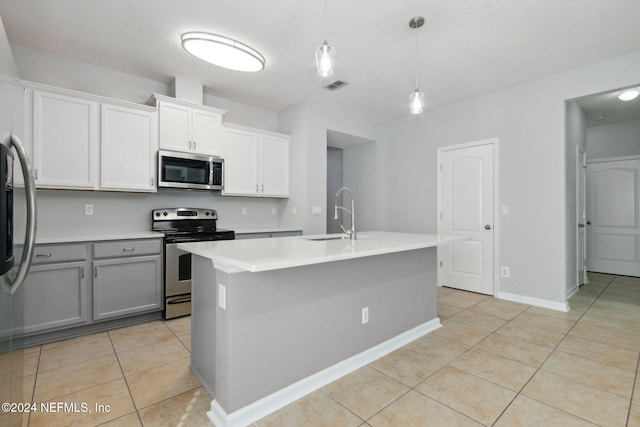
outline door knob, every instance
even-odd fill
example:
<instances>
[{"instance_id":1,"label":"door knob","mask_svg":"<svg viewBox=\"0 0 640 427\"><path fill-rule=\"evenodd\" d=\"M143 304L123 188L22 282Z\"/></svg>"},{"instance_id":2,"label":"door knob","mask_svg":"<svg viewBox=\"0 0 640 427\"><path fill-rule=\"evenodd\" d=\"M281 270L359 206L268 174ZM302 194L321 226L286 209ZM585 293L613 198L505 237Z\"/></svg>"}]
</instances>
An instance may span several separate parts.
<instances>
[{"instance_id":1,"label":"door knob","mask_svg":"<svg viewBox=\"0 0 640 427\"><path fill-rule=\"evenodd\" d=\"M492 226L491 228L491 225L488 224L483 227L487 230L491 230Z\"/></svg>"},{"instance_id":2,"label":"door knob","mask_svg":"<svg viewBox=\"0 0 640 427\"><path fill-rule=\"evenodd\" d=\"M579 224L578 225L579 228L584 228L585 226L586 225L581 223Z\"/></svg>"},{"instance_id":3,"label":"door knob","mask_svg":"<svg viewBox=\"0 0 640 427\"><path fill-rule=\"evenodd\" d=\"M591 221L587 221L587 225L591 225L593 223Z\"/></svg>"}]
</instances>

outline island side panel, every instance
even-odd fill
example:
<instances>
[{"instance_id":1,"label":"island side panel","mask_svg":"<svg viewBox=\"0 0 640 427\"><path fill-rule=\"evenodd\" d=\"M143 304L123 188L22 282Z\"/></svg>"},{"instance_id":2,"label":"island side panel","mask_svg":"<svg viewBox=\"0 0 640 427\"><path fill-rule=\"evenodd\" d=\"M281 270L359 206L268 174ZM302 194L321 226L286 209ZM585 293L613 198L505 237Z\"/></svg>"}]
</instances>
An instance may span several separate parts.
<instances>
[{"instance_id":1,"label":"island side panel","mask_svg":"<svg viewBox=\"0 0 640 427\"><path fill-rule=\"evenodd\" d=\"M436 247L415 250L257 273L219 274L217 281L227 286L227 310L217 309L216 383L214 397L229 414L259 399L435 318L437 314ZM362 307L369 307L369 323L361 325ZM225 331L221 331L221 319L226 319ZM224 352L224 364L219 357Z\"/></svg>"},{"instance_id":2,"label":"island side panel","mask_svg":"<svg viewBox=\"0 0 640 427\"><path fill-rule=\"evenodd\" d=\"M216 377L216 362L221 363L216 358L216 339L220 340L220 345L225 342L225 336L221 334L216 335L217 296L216 271L211 260L192 254L192 280L191 349L191 369L204 387L211 396L216 396L215 382L220 379Z\"/></svg>"}]
</instances>

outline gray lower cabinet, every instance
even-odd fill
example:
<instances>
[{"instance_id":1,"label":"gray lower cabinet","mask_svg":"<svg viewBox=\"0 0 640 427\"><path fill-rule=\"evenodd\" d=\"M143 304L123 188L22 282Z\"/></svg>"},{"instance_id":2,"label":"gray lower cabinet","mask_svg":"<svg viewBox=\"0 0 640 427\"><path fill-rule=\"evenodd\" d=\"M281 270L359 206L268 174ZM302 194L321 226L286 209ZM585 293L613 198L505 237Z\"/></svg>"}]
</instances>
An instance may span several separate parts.
<instances>
[{"instance_id":1,"label":"gray lower cabinet","mask_svg":"<svg viewBox=\"0 0 640 427\"><path fill-rule=\"evenodd\" d=\"M158 239L150 240L134 240L98 243L93 244L93 320L100 320L129 315L162 308L162 241Z\"/></svg>"},{"instance_id":2,"label":"gray lower cabinet","mask_svg":"<svg viewBox=\"0 0 640 427\"><path fill-rule=\"evenodd\" d=\"M31 333L85 324L89 321L88 300L88 262L86 245L82 244L72 245L37 245L34 253L33 264L27 277L19 291L18 297L24 301L24 333Z\"/></svg>"},{"instance_id":3,"label":"gray lower cabinet","mask_svg":"<svg viewBox=\"0 0 640 427\"><path fill-rule=\"evenodd\" d=\"M36 245L32 265L26 279L15 297L24 302L24 334L37 335L91 324L95 322L162 310L162 282L163 244L161 238L79 243Z\"/></svg>"}]
</instances>

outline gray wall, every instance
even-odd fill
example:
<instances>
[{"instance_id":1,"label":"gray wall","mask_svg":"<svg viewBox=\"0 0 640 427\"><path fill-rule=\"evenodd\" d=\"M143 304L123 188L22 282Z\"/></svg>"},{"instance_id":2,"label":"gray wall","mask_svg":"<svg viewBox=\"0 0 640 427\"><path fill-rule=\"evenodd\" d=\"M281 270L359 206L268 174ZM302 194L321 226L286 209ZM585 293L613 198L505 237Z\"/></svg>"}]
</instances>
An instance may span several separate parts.
<instances>
[{"instance_id":1,"label":"gray wall","mask_svg":"<svg viewBox=\"0 0 640 427\"><path fill-rule=\"evenodd\" d=\"M371 142L348 147L343 149L343 179L344 185L350 188L354 193L356 204L356 228L358 232L365 231L378 230L378 209L380 204L378 198L379 184L378 180L377 149L375 142ZM344 196L344 202L349 209L350 197ZM345 221L349 225L349 218Z\"/></svg>"},{"instance_id":2,"label":"gray wall","mask_svg":"<svg viewBox=\"0 0 640 427\"><path fill-rule=\"evenodd\" d=\"M567 183L569 158L574 159L574 152L569 153L565 141L565 100L639 83L640 72L640 52L631 54L442 107L427 110L419 117L406 117L383 126L378 140L381 178L381 230L436 232L436 155L438 147L495 137L499 137L499 203L510 205L510 214L499 216L499 264L510 267L511 278L500 280L499 291L559 303L565 302L569 272L575 265L569 257L569 246L575 244L567 230L571 206L575 206L575 189Z\"/></svg>"},{"instance_id":3,"label":"gray wall","mask_svg":"<svg viewBox=\"0 0 640 427\"><path fill-rule=\"evenodd\" d=\"M0 75L9 77L14 78L19 78L19 72L13 57L11 47L7 37L3 23L0 16Z\"/></svg>"},{"instance_id":4,"label":"gray wall","mask_svg":"<svg viewBox=\"0 0 640 427\"><path fill-rule=\"evenodd\" d=\"M587 128L586 134L587 146L587 160L615 157L634 156L640 155L640 120L632 120L613 124L597 126Z\"/></svg>"},{"instance_id":5,"label":"gray wall","mask_svg":"<svg viewBox=\"0 0 640 427\"><path fill-rule=\"evenodd\" d=\"M327 147L327 213L326 211L327 224L326 233L342 233L340 226L344 213L341 209L338 213L338 220L334 220L334 212L332 208L335 202L335 195L339 188L343 186L343 150L338 148L331 147ZM340 197L338 202L342 207L344 197Z\"/></svg>"}]
</instances>

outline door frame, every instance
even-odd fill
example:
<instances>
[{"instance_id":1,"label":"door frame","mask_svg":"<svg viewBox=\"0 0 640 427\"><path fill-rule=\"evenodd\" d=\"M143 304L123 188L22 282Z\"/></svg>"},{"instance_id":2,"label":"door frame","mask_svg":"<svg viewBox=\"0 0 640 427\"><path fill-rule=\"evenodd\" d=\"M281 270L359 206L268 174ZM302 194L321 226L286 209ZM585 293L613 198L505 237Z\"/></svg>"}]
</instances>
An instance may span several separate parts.
<instances>
[{"instance_id":1,"label":"door frame","mask_svg":"<svg viewBox=\"0 0 640 427\"><path fill-rule=\"evenodd\" d=\"M580 241L578 224L582 223L585 225L583 239L583 253L584 257L583 261L577 260L576 265L576 290L583 284L588 284L589 282L587 273L588 269L587 260L587 236L588 228L586 223L587 201L586 169L587 165L586 150L582 150L580 146L576 146L576 258L580 253ZM583 277L580 277L581 262L584 268L583 273ZM585 218L580 218L581 210L584 210ZM582 200L583 206L580 206L580 200ZM584 174L584 180L581 179Z\"/></svg>"},{"instance_id":2,"label":"door frame","mask_svg":"<svg viewBox=\"0 0 640 427\"><path fill-rule=\"evenodd\" d=\"M442 158L443 152L450 151L461 150L490 144L493 148L493 230L494 234L493 245L493 296L497 296L500 291L499 240L500 231L499 200L499 162L499 137L470 142L439 147L437 149L437 163L436 167L437 175L437 230L438 236L442 236L442 181L441 176ZM437 274L437 285L442 287L442 274ZM441 267L441 258L438 256L438 272Z\"/></svg>"}]
</instances>

